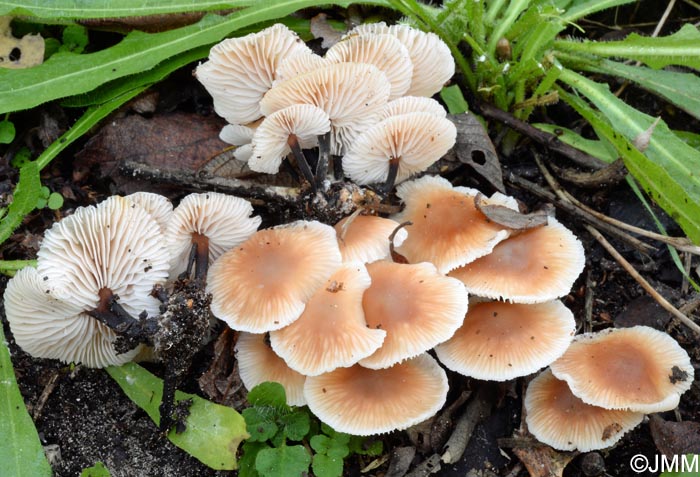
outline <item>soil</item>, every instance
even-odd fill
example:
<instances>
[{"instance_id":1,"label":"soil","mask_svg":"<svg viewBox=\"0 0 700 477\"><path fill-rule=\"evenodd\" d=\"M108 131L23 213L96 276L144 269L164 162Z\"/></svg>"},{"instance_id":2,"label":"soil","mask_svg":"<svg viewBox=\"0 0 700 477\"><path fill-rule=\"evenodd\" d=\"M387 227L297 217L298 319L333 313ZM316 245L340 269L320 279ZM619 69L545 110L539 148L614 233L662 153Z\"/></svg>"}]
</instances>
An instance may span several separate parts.
<instances>
[{"instance_id":1,"label":"soil","mask_svg":"<svg viewBox=\"0 0 700 477\"><path fill-rule=\"evenodd\" d=\"M55 220L81 206L91 204L111 194L142 190L163 193L176 202L188 192L214 186L197 180L202 170L213 165L235 179L250 179L262 185L249 195L266 226L302 217L306 210L298 204L271 201L262 191L268 178L241 175L221 157L227 146L216 138L223 121L215 116L206 93L191 76L192 65L182 69L118 112L53 162L42 178L44 184L66 197L65 205L58 213L45 209L33 212L1 250L3 259L34 258L43 232ZM104 371L64 365L54 361L31 358L16 346L3 315L3 322L20 388L58 477L80 475L81 470L102 461L114 476L225 476L236 472L213 471L170 443L145 413L133 404ZM587 267L564 302L576 315L579 327L592 326L593 331L612 326L648 325L669 332L689 353L696 368L700 362L700 346L691 332L671 319L582 227L581 219L557 211L557 217L583 240L587 255ZM521 476L529 475L504 438L512 438L521 426L522 391L527 378L499 385L473 381L450 372L451 389L448 405L456 400L462 390L490 389L489 411L476 424L465 453L459 462L442 468L437 475L452 476L476 475ZM658 434L646 420L611 449L575 456L564 472L564 476L633 475L628 464L634 454L659 455ZM676 307L698 300L699 295L686 285L665 247L659 245L652 254L642 254L623 242L610 238L614 246ZM617 219L652 230L656 229L634 196L623 183L589 190L566 184L567 190L592 207ZM79 112L52 103L12 117L25 142L36 153L68 127ZM573 165L522 138L513 154L499 158L504 177L511 172L544 186L544 181L533 162L533 150L564 168ZM622 97L649 114L660 115L674 127L697 131L699 124L695 120L630 86ZM397 432L382 437L386 453L403 446L415 447L414 466L439 451L443 441L430 443L432 431ZM196 357L190 370L182 378L180 389L210 398L201 390L197 380L213 361L216 332L213 340ZM682 396L679 410L661 415L667 421L700 422L700 387L697 382ZM490 188L489 183L464 164L448 162L441 164L454 184ZM646 9L632 5L618 11L618 17L651 29L662 13L658 6ZM537 120L556 118L557 124L573 127L581 124L575 113L560 105L552 107ZM506 191L518 198L529 211L540 209L545 201L506 180ZM700 439L697 432L689 437L673 430L665 448L678 449L681 443L690 445L683 450L700 454ZM614 30L615 18L607 13L586 26L588 35L594 39ZM10 193L17 177L6 162L0 168L0 193ZM345 475L386 475L389 462L367 474L360 474L360 462L349 459ZM682 19L696 13L685 4L674 11L667 28L674 31ZM460 405L441 431L447 438L467 405ZM660 209L655 209L673 236L683 233ZM134 174L134 161L158 172L150 176ZM184 187L173 170L192 178L191 187ZM592 302L590 323L584 323L587 295ZM489 131L493 139L500 137L500 126L492 123ZM152 372L163 376L161 365L147 365ZM0 290L4 290L6 279L0 279ZM228 191L226 183L218 188ZM289 177L283 183L294 184Z\"/></svg>"}]
</instances>

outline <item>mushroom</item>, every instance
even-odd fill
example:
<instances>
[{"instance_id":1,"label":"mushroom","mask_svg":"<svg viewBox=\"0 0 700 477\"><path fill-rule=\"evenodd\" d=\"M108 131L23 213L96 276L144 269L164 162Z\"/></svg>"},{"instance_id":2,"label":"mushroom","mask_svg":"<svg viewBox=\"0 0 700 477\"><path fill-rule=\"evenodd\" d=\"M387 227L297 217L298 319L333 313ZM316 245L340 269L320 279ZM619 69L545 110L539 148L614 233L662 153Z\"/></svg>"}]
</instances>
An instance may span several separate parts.
<instances>
[{"instance_id":1,"label":"mushroom","mask_svg":"<svg viewBox=\"0 0 700 477\"><path fill-rule=\"evenodd\" d=\"M425 176L417 180L406 182L398 186L396 194L405 204L404 210L391 218L399 222L411 221L408 238L396 250L412 263L428 261L434 264L442 274L456 268L490 253L497 244L507 238L510 233L508 229L490 220L475 207L476 190L463 187L454 187L443 177ZM496 193L488 199L483 199L485 203L504 206L517 211L517 204L515 199Z\"/></svg>"},{"instance_id":2,"label":"mushroom","mask_svg":"<svg viewBox=\"0 0 700 477\"><path fill-rule=\"evenodd\" d=\"M401 224L393 220L371 215L357 215L353 214L339 221L334 227L337 233L338 242L342 256L343 262L354 262L369 263L386 258L390 256L390 236L396 231L393 244L398 245L404 242L408 234L405 228L397 229Z\"/></svg>"},{"instance_id":3,"label":"mushroom","mask_svg":"<svg viewBox=\"0 0 700 477\"><path fill-rule=\"evenodd\" d=\"M549 216L547 225L526 230L503 241L494 247L491 253L450 272L449 275L462 281L470 293L480 296L496 299L502 299L520 303L538 303L552 300L566 295L585 266L585 258L582 244L573 233L553 218Z\"/></svg>"},{"instance_id":4,"label":"mushroom","mask_svg":"<svg viewBox=\"0 0 700 477\"><path fill-rule=\"evenodd\" d=\"M293 54L282 59L279 64L276 73L276 77L273 86L279 83L324 66L328 65L330 62L323 57L316 54L311 51L299 50Z\"/></svg>"},{"instance_id":5,"label":"mushroom","mask_svg":"<svg viewBox=\"0 0 700 477\"><path fill-rule=\"evenodd\" d=\"M164 234L173 212L173 206L170 200L159 194L144 192L137 192L124 197L129 200L130 200L148 212L152 216L159 226L162 233Z\"/></svg>"},{"instance_id":6,"label":"mushroom","mask_svg":"<svg viewBox=\"0 0 700 477\"><path fill-rule=\"evenodd\" d=\"M118 297L119 308L133 317L145 312L149 315L158 315L160 302L150 295L154 285L164 283L168 274L169 256L165 241L157 223L147 211L126 198L113 196L96 206L78 208L74 214L53 225L46 233L38 254L36 271L24 271L11 281L5 296L6 315L19 345L36 356L79 362L91 367L100 367L123 364L139 352L138 347L120 355L111 346L117 335L106 325L93 318L92 312L108 312L109 304Z\"/></svg>"},{"instance_id":7,"label":"mushroom","mask_svg":"<svg viewBox=\"0 0 700 477\"><path fill-rule=\"evenodd\" d=\"M447 377L445 372L433 358L426 354L422 354L414 358L385 369L373 370L357 365L347 368L339 368L331 372L314 377L308 377L304 386L304 394L310 410L322 421L337 431L357 435L367 435L384 433L404 429L421 422L434 415L445 404L448 388Z\"/></svg>"},{"instance_id":8,"label":"mushroom","mask_svg":"<svg viewBox=\"0 0 700 477\"><path fill-rule=\"evenodd\" d=\"M694 369L686 352L666 333L644 326L620 329L610 329L596 333L587 333L577 336L564 355L550 365L553 375L559 379L566 381L573 394L586 403L608 409L625 409L637 412L650 413L671 410L678 405L681 394L689 389L693 381Z\"/></svg>"},{"instance_id":9,"label":"mushroom","mask_svg":"<svg viewBox=\"0 0 700 477\"><path fill-rule=\"evenodd\" d=\"M338 155L342 153L358 134L378 119L382 109L386 103L390 93L391 85L383 72L372 65L355 63L338 63L315 69L278 84L268 91L260 102L260 107L263 114L268 115L295 104L311 104L324 110L329 115L331 126L331 153Z\"/></svg>"},{"instance_id":10,"label":"mushroom","mask_svg":"<svg viewBox=\"0 0 700 477\"><path fill-rule=\"evenodd\" d=\"M351 62L355 63L372 64L385 73L391 85L390 100L398 98L404 95L411 85L411 76L413 72L413 66L407 49L401 42L391 35L383 34L375 35L351 36L333 45L327 52L324 58L331 63Z\"/></svg>"},{"instance_id":11,"label":"mushroom","mask_svg":"<svg viewBox=\"0 0 700 477\"><path fill-rule=\"evenodd\" d=\"M386 332L382 330L368 328L362 306L363 293L370 285L371 280L363 264L356 263L342 265L312 296L300 318L290 325L279 330L270 332L270 342L273 350L286 361L289 367L307 376L313 376L328 372L340 367L349 367L373 353L382 345Z\"/></svg>"},{"instance_id":12,"label":"mushroom","mask_svg":"<svg viewBox=\"0 0 700 477\"><path fill-rule=\"evenodd\" d=\"M559 301L554 301L538 304L514 304L490 301L470 304L464 323L449 340L435 347L436 356L447 368L467 376L483 380L504 381L533 373L548 365L563 354L571 342L576 330L576 325L572 312Z\"/></svg>"},{"instance_id":13,"label":"mushroom","mask_svg":"<svg viewBox=\"0 0 700 477\"><path fill-rule=\"evenodd\" d=\"M197 78L212 96L216 113L232 124L244 124L259 119L263 114L260 109L260 101L265 93L272 87L276 69L281 59L298 51L311 51L297 35L282 24L276 24L261 31L244 37L227 39L211 48L208 61L198 66L195 72Z\"/></svg>"},{"instance_id":14,"label":"mushroom","mask_svg":"<svg viewBox=\"0 0 700 477\"><path fill-rule=\"evenodd\" d=\"M291 406L306 406L303 390L306 377L287 366L284 360L274 353L266 339L267 334L256 334L240 332L238 338L235 349L239 375L246 389L250 390L260 383L271 381L280 383L285 390L287 404Z\"/></svg>"},{"instance_id":15,"label":"mushroom","mask_svg":"<svg viewBox=\"0 0 700 477\"><path fill-rule=\"evenodd\" d=\"M228 323L231 328L252 333L260 333L280 329L291 324L301 316L307 302L341 264L341 257L336 240L335 231L332 227L313 221L298 221L289 224L256 232L246 241L222 255L210 268L207 286L213 297L211 309L215 316Z\"/></svg>"},{"instance_id":16,"label":"mushroom","mask_svg":"<svg viewBox=\"0 0 700 477\"><path fill-rule=\"evenodd\" d=\"M311 183L314 183L314 177L301 149L313 147L318 144L318 137L330 131L330 120L325 111L310 104L296 104L275 112L265 118L254 134L252 141L252 155L248 162L249 167L254 171L273 174L278 172L283 158L292 151L305 178Z\"/></svg>"},{"instance_id":17,"label":"mushroom","mask_svg":"<svg viewBox=\"0 0 700 477\"><path fill-rule=\"evenodd\" d=\"M555 378L550 370L545 370L529 383L524 402L528 429L538 440L559 450L569 451L574 450L585 452L610 447L620 440L624 434L642 422L644 414L625 410L610 410L587 404L573 394L565 382Z\"/></svg>"},{"instance_id":18,"label":"mushroom","mask_svg":"<svg viewBox=\"0 0 700 477\"><path fill-rule=\"evenodd\" d=\"M194 246L197 259L196 277L205 278L208 264L214 262L220 255L249 238L257 229L261 222L261 217L251 216L253 209L250 203L242 198L214 192L197 194L188 194L174 210L166 234L171 256L171 276L177 276L186 270Z\"/></svg>"},{"instance_id":19,"label":"mushroom","mask_svg":"<svg viewBox=\"0 0 700 477\"><path fill-rule=\"evenodd\" d=\"M377 261L366 266L373 282L363 295L363 307L367 323L370 328L385 330L387 334L383 344L374 354L359 361L362 366L374 369L389 367L401 361L418 355L449 339L462 324L468 305L468 296L460 282L439 273L431 263L402 264L385 261Z\"/></svg>"},{"instance_id":20,"label":"mushroom","mask_svg":"<svg viewBox=\"0 0 700 477\"><path fill-rule=\"evenodd\" d=\"M394 116L416 112L423 112L430 113L442 118L446 118L446 112L442 105L431 98L415 96L403 96L387 103L382 112L382 119Z\"/></svg>"},{"instance_id":21,"label":"mushroom","mask_svg":"<svg viewBox=\"0 0 700 477\"><path fill-rule=\"evenodd\" d=\"M449 120L430 113L416 112L389 117L373 125L353 141L343 159L343 172L359 185L384 182L384 191L389 192L395 183L402 182L413 174L423 171L439 159L456 143L456 126Z\"/></svg>"}]
</instances>

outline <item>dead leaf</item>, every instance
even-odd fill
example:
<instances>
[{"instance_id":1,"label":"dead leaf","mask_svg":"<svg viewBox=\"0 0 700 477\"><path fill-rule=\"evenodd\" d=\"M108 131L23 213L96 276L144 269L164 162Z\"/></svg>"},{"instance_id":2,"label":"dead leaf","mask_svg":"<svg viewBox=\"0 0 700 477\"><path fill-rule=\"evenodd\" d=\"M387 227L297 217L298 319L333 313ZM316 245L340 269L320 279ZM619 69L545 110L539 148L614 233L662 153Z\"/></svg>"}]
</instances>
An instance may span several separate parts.
<instances>
[{"instance_id":1,"label":"dead leaf","mask_svg":"<svg viewBox=\"0 0 700 477\"><path fill-rule=\"evenodd\" d=\"M661 307L658 302L648 295L643 295L630 301L622 312L615 316L614 321L615 327L622 328L642 325L651 327L661 331L665 330L668 323L671 319L672 315Z\"/></svg>"},{"instance_id":2,"label":"dead leaf","mask_svg":"<svg viewBox=\"0 0 700 477\"><path fill-rule=\"evenodd\" d=\"M29 34L24 36L19 40L12 35L10 25L12 18L8 16L0 16L0 67L15 69L28 68L43 63L45 46L43 38L37 34Z\"/></svg>"},{"instance_id":3,"label":"dead leaf","mask_svg":"<svg viewBox=\"0 0 700 477\"><path fill-rule=\"evenodd\" d=\"M384 477L403 477L408 471L416 453L415 447L409 446L403 447L395 447L391 452L391 458L388 469Z\"/></svg>"},{"instance_id":4,"label":"dead leaf","mask_svg":"<svg viewBox=\"0 0 700 477\"><path fill-rule=\"evenodd\" d=\"M658 450L669 458L675 455L696 454L700 454L700 423L689 421L678 422L666 421L659 416L655 414L650 416L650 430L655 444Z\"/></svg>"},{"instance_id":5,"label":"dead leaf","mask_svg":"<svg viewBox=\"0 0 700 477\"><path fill-rule=\"evenodd\" d=\"M655 129L661 118L657 117L653 123L651 124L649 128L641 133L633 140L633 144L640 152L644 152L647 148L649 144L652 134Z\"/></svg>"},{"instance_id":6,"label":"dead leaf","mask_svg":"<svg viewBox=\"0 0 700 477\"><path fill-rule=\"evenodd\" d=\"M548 218L554 216L554 206L548 203L541 209L532 213L524 214L504 206L485 204L482 201L484 196L479 192L474 199L475 207L491 221L514 230L525 230L546 225L548 222Z\"/></svg>"},{"instance_id":7,"label":"dead leaf","mask_svg":"<svg viewBox=\"0 0 700 477\"><path fill-rule=\"evenodd\" d=\"M234 357L234 347L236 339L235 332L227 328L219 336L214 346L214 357L208 370L198 380L200 388L212 401L239 409L246 404L246 394L238 373L237 364Z\"/></svg>"},{"instance_id":8,"label":"dead leaf","mask_svg":"<svg viewBox=\"0 0 700 477\"><path fill-rule=\"evenodd\" d=\"M310 29L315 39L322 38L322 48L327 49L333 46L340 40L344 33L337 30L328 23L328 16L324 13L319 13L319 14L310 19Z\"/></svg>"},{"instance_id":9,"label":"dead leaf","mask_svg":"<svg viewBox=\"0 0 700 477\"><path fill-rule=\"evenodd\" d=\"M548 446L539 444L520 447L515 446L512 450L525 466L529 473L530 477L562 477L564 470L569 463L577 456L578 452L559 452Z\"/></svg>"},{"instance_id":10,"label":"dead leaf","mask_svg":"<svg viewBox=\"0 0 700 477\"><path fill-rule=\"evenodd\" d=\"M468 112L460 115L448 115L448 119L454 123L457 129L456 143L452 151L448 155L454 154L459 162L470 166L490 184L494 189L504 193L505 191L500 163L496 150L485 129L474 114Z\"/></svg>"}]
</instances>

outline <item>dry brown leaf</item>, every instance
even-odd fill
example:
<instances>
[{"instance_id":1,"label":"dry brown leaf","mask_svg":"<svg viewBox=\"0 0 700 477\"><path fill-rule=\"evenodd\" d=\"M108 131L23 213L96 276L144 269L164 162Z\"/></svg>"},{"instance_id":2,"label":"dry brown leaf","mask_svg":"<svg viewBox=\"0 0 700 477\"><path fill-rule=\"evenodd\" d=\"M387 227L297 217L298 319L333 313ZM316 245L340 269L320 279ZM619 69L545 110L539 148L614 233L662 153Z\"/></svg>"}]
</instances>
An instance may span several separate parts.
<instances>
[{"instance_id":1,"label":"dry brown leaf","mask_svg":"<svg viewBox=\"0 0 700 477\"><path fill-rule=\"evenodd\" d=\"M475 207L491 221L514 230L525 230L546 225L549 217L554 215L554 207L550 204L546 204L542 209L529 214L524 214L501 205L487 205L482 203L483 195L479 192L474 198Z\"/></svg>"},{"instance_id":2,"label":"dry brown leaf","mask_svg":"<svg viewBox=\"0 0 700 477\"><path fill-rule=\"evenodd\" d=\"M658 450L665 455L670 458L675 455L696 454L700 454L700 423L690 421L678 422L666 421L657 415L650 415L650 428L652 436Z\"/></svg>"},{"instance_id":3,"label":"dry brown leaf","mask_svg":"<svg viewBox=\"0 0 700 477\"><path fill-rule=\"evenodd\" d=\"M565 468L573 459L579 453L575 452L559 452L548 446L544 445L530 445L522 447L514 447L512 450L525 466L529 473L530 477L562 477Z\"/></svg>"},{"instance_id":4,"label":"dry brown leaf","mask_svg":"<svg viewBox=\"0 0 700 477\"><path fill-rule=\"evenodd\" d=\"M45 46L43 38L39 35L29 34L24 36L20 39L15 38L12 34L10 26L12 18L8 16L0 16L0 67L15 69L28 68L43 63Z\"/></svg>"}]
</instances>

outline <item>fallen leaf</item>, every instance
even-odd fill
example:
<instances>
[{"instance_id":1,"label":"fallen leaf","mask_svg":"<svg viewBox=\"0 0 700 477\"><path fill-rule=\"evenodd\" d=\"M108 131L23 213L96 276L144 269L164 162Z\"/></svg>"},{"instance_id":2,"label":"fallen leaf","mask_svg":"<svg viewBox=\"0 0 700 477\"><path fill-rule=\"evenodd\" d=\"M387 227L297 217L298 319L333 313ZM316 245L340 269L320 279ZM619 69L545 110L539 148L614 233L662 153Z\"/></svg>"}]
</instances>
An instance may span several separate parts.
<instances>
[{"instance_id":1,"label":"fallen leaf","mask_svg":"<svg viewBox=\"0 0 700 477\"><path fill-rule=\"evenodd\" d=\"M246 393L238 373L237 366L233 351L236 339L235 332L227 328L219 336L214 346L214 357L207 371L199 378L198 382L201 390L214 402L239 409L246 404Z\"/></svg>"},{"instance_id":2,"label":"fallen leaf","mask_svg":"<svg viewBox=\"0 0 700 477\"><path fill-rule=\"evenodd\" d=\"M340 40L344 33L337 30L328 23L328 16L324 13L319 13L319 14L310 19L310 29L315 39L322 38L322 48L327 49L333 46Z\"/></svg>"},{"instance_id":3,"label":"fallen leaf","mask_svg":"<svg viewBox=\"0 0 700 477\"><path fill-rule=\"evenodd\" d=\"M615 327L622 328L640 325L649 326L661 331L665 331L667 323L671 320L672 315L661 307L656 300L647 295L643 295L629 302L623 311L614 318L614 323Z\"/></svg>"},{"instance_id":4,"label":"fallen leaf","mask_svg":"<svg viewBox=\"0 0 700 477\"><path fill-rule=\"evenodd\" d=\"M554 208L552 204L547 204L541 209L532 213L524 214L501 205L490 205L482 203L483 197L482 193L478 193L474 198L475 207L491 221L514 230L525 230L546 225L549 217L554 216Z\"/></svg>"},{"instance_id":5,"label":"fallen leaf","mask_svg":"<svg viewBox=\"0 0 700 477\"><path fill-rule=\"evenodd\" d=\"M45 46L43 38L37 34L29 34L24 36L19 40L12 35L10 25L12 18L8 16L0 16L0 67L15 69L27 68L41 64L44 58L44 52Z\"/></svg>"},{"instance_id":6,"label":"fallen leaf","mask_svg":"<svg viewBox=\"0 0 700 477\"><path fill-rule=\"evenodd\" d=\"M515 454L527 468L530 477L562 477L565 468L573 459L579 453L575 452L559 452L548 446L535 444L521 447L515 447L512 449Z\"/></svg>"},{"instance_id":7,"label":"fallen leaf","mask_svg":"<svg viewBox=\"0 0 700 477\"><path fill-rule=\"evenodd\" d=\"M657 415L650 415L650 432L658 450L665 455L670 458L675 455L694 454L700 454L700 423L689 421L678 422L666 421Z\"/></svg>"},{"instance_id":8,"label":"fallen leaf","mask_svg":"<svg viewBox=\"0 0 700 477\"><path fill-rule=\"evenodd\" d=\"M388 469L384 477L403 477L408 471L416 453L415 447L409 446L397 447L392 450Z\"/></svg>"}]
</instances>

